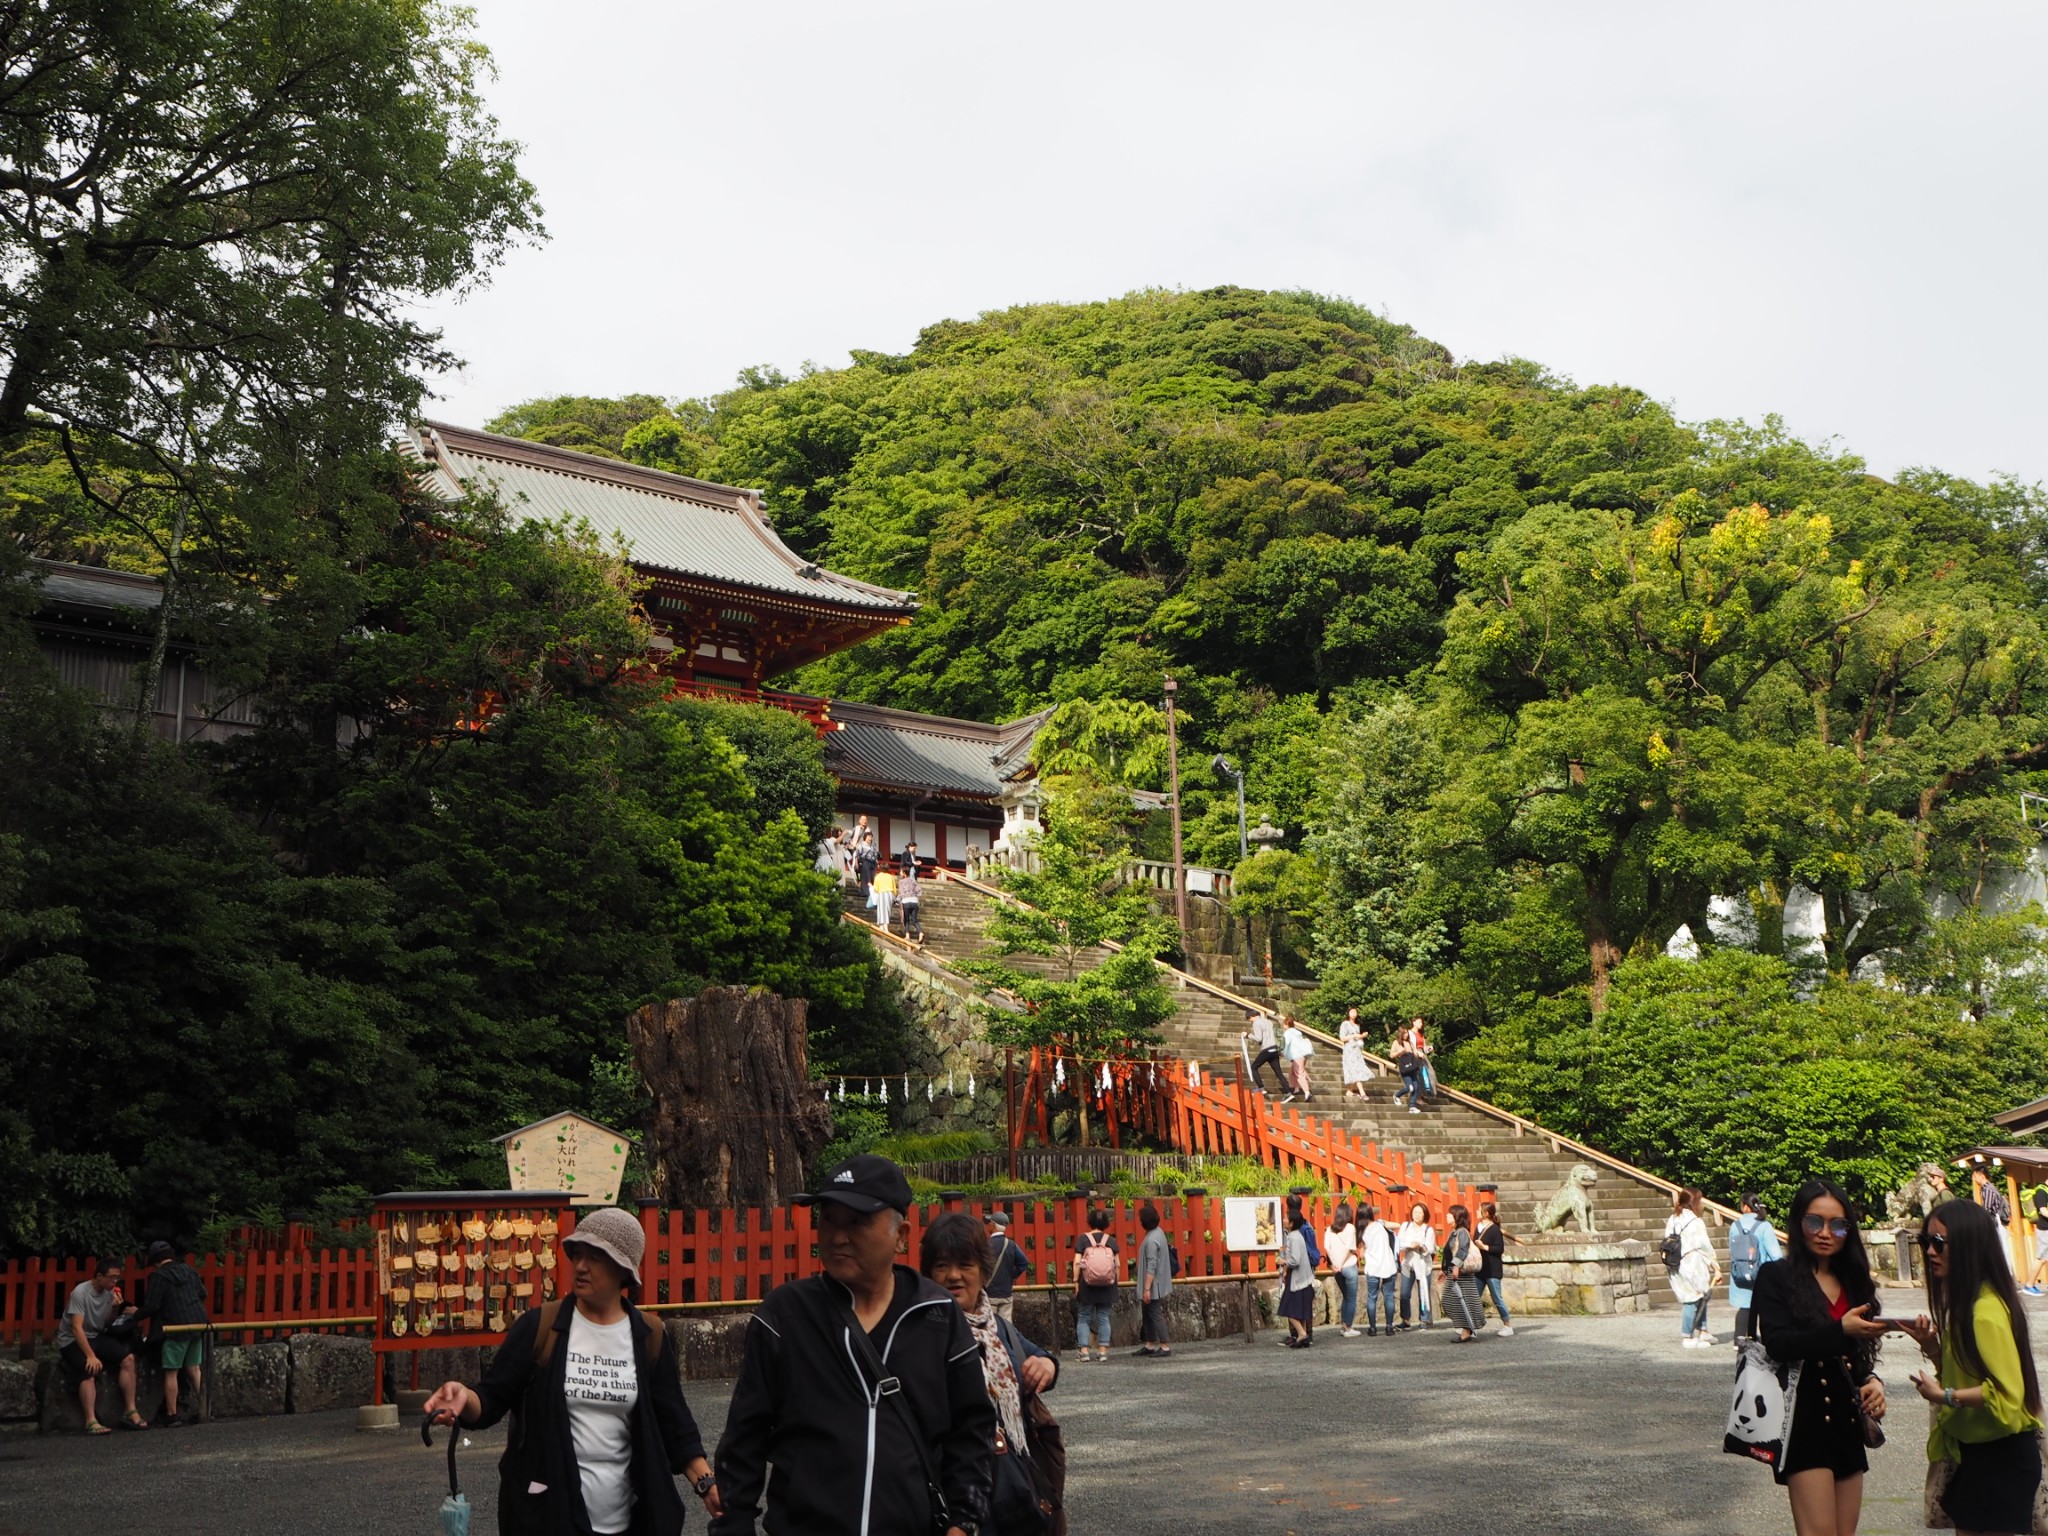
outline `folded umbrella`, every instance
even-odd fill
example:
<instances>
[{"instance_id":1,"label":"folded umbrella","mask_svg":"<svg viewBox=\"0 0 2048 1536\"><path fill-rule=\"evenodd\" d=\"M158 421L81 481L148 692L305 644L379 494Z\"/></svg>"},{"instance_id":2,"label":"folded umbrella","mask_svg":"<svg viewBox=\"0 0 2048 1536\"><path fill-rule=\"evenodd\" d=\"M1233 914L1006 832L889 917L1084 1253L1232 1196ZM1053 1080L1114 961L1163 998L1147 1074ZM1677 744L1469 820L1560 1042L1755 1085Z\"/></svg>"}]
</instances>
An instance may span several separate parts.
<instances>
[{"instance_id":1,"label":"folded umbrella","mask_svg":"<svg viewBox=\"0 0 2048 1536\"><path fill-rule=\"evenodd\" d=\"M469 1536L471 1508L458 1487L455 1460L458 1443L467 1444L454 1415L429 1415L422 1423L422 1443L431 1447L431 1429L435 1418L446 1416L450 1422L447 1450L449 1494L439 1507L440 1525L443 1536Z\"/></svg>"}]
</instances>

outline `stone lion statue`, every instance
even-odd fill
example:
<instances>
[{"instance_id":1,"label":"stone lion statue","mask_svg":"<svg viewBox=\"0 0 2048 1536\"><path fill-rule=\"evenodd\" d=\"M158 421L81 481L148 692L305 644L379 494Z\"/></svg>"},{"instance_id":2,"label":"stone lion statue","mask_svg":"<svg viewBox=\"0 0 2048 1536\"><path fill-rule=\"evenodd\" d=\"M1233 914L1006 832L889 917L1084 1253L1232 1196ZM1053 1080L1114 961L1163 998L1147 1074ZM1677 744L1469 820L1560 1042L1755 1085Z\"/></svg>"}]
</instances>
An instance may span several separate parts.
<instances>
[{"instance_id":1,"label":"stone lion statue","mask_svg":"<svg viewBox=\"0 0 2048 1536\"><path fill-rule=\"evenodd\" d=\"M1903 1224L1914 1218L1924 1219L1936 1205L1949 1198L1945 1171L1935 1163L1923 1162L1919 1166L1913 1179L1886 1197L1887 1212L1894 1225Z\"/></svg>"},{"instance_id":2,"label":"stone lion statue","mask_svg":"<svg viewBox=\"0 0 2048 1536\"><path fill-rule=\"evenodd\" d=\"M1581 1233L1593 1234L1597 1231L1593 1219L1590 1191L1597 1182L1597 1173L1588 1165L1581 1163L1574 1166L1560 1187L1539 1210L1536 1226L1537 1233L1563 1229L1567 1219L1576 1219Z\"/></svg>"}]
</instances>

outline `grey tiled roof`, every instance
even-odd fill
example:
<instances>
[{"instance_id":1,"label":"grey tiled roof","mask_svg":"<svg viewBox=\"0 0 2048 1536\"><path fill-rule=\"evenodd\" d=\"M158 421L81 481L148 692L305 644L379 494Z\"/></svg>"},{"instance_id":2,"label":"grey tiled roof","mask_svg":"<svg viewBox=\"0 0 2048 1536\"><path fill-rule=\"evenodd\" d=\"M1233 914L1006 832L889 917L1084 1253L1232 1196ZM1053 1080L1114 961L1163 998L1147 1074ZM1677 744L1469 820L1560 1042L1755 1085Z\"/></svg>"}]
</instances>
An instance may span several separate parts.
<instances>
[{"instance_id":1,"label":"grey tiled roof","mask_svg":"<svg viewBox=\"0 0 2048 1536\"><path fill-rule=\"evenodd\" d=\"M928 791L950 796L995 801L1007 780L1025 768L1031 739L1046 716L1042 713L999 726L839 701L830 706L839 729L827 738L827 767L842 782Z\"/></svg>"},{"instance_id":2,"label":"grey tiled roof","mask_svg":"<svg viewBox=\"0 0 2048 1536\"><path fill-rule=\"evenodd\" d=\"M914 595L865 583L821 568L785 546L765 519L757 493L546 445L428 421L413 429L402 447L427 466L434 488L450 498L491 487L509 509L522 509L539 518L581 517L601 534L617 533L626 541L635 566L738 585L839 608L906 616L916 609Z\"/></svg>"},{"instance_id":3,"label":"grey tiled roof","mask_svg":"<svg viewBox=\"0 0 2048 1536\"><path fill-rule=\"evenodd\" d=\"M40 559L32 561L33 576L39 579L39 598L45 606L71 606L113 610L154 610L162 604L162 589L159 580L152 576Z\"/></svg>"}]
</instances>

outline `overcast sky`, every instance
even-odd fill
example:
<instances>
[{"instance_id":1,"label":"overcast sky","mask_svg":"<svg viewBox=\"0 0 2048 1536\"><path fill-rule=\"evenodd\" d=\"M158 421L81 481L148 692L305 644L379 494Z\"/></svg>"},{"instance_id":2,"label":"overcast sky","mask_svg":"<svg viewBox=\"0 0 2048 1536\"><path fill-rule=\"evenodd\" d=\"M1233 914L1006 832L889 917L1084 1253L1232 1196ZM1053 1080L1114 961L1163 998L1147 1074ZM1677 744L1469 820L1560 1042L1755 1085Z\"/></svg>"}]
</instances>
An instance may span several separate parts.
<instances>
[{"instance_id":1,"label":"overcast sky","mask_svg":"<svg viewBox=\"0 0 2048 1536\"><path fill-rule=\"evenodd\" d=\"M436 313L467 364L434 413L468 424L537 394L712 393L748 364L843 366L850 348L907 351L922 325L1027 301L1097 299L1151 286L1308 288L1364 302L1472 359L1525 355L1581 383L1629 382L1691 419L1780 413L1800 436L1835 439L1883 473L1914 464L2048 481L2048 326L2042 296L2048 213L2048 7L2028 4L1409 5L1015 4L700 4L693 0L480 0L479 29L501 70L489 98L539 191L552 239L513 257L486 292Z\"/></svg>"}]
</instances>

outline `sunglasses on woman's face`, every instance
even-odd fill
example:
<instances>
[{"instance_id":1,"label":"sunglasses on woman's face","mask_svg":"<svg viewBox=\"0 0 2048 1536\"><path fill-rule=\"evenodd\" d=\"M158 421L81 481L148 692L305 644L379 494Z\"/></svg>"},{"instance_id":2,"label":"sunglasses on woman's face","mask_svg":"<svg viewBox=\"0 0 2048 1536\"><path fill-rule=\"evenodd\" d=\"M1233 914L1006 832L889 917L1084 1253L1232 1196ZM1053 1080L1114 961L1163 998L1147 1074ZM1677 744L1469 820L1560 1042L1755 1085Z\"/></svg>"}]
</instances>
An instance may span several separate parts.
<instances>
[{"instance_id":1,"label":"sunglasses on woman's face","mask_svg":"<svg viewBox=\"0 0 2048 1536\"><path fill-rule=\"evenodd\" d=\"M1843 1218L1826 1218L1816 1214L1808 1214L1802 1220L1803 1230L1810 1236L1819 1236L1824 1230L1837 1239L1846 1239L1851 1230L1849 1222Z\"/></svg>"},{"instance_id":2,"label":"sunglasses on woman's face","mask_svg":"<svg viewBox=\"0 0 2048 1536\"><path fill-rule=\"evenodd\" d=\"M1943 1235L1923 1231L1919 1236L1919 1242L1923 1250L1931 1254L1944 1252L1948 1244L1947 1238Z\"/></svg>"}]
</instances>

